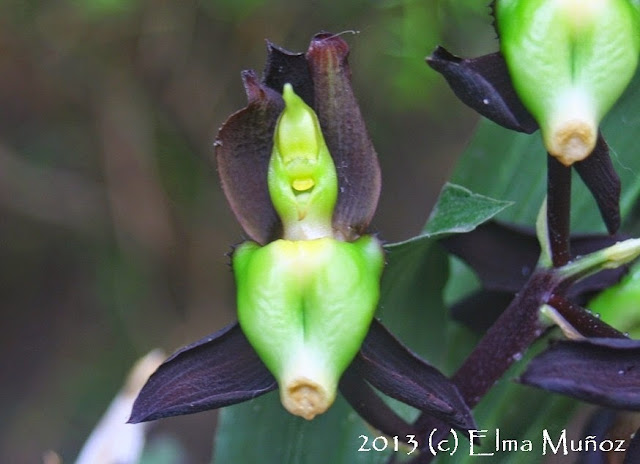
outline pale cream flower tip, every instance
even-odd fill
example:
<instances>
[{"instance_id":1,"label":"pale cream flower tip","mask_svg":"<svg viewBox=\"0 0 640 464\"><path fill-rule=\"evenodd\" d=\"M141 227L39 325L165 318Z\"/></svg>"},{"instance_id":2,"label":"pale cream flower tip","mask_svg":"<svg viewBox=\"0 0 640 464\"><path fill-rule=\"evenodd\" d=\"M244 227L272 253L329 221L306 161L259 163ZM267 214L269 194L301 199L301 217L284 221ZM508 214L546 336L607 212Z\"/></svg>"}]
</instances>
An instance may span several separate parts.
<instances>
[{"instance_id":1,"label":"pale cream flower tip","mask_svg":"<svg viewBox=\"0 0 640 464\"><path fill-rule=\"evenodd\" d=\"M593 150L597 141L597 129L594 125L582 120L573 119L565 122L553 132L548 148L550 154L556 158L564 165L568 167L579 161L585 159Z\"/></svg>"},{"instance_id":2,"label":"pale cream flower tip","mask_svg":"<svg viewBox=\"0 0 640 464\"><path fill-rule=\"evenodd\" d=\"M304 418L311 421L315 416L323 413L332 405L333 399L321 385L305 377L295 379L287 384L282 390L281 399L283 405L290 413Z\"/></svg>"}]
</instances>

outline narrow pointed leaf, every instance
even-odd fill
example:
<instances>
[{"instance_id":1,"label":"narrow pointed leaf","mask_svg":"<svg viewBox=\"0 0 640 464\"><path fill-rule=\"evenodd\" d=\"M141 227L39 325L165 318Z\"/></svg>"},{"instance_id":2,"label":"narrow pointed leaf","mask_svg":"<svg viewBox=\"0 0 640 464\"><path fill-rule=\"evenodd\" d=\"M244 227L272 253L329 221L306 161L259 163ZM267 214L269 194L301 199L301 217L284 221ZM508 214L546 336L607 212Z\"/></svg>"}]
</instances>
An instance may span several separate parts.
<instances>
[{"instance_id":1,"label":"narrow pointed leaf","mask_svg":"<svg viewBox=\"0 0 640 464\"><path fill-rule=\"evenodd\" d=\"M318 114L324 137L335 164L338 177L339 194L333 220L334 228L348 238L352 238L365 232L375 212L381 187L381 175L376 153L367 132L363 118L351 87L349 66L347 60L349 48L344 40L334 34L320 33L313 38L306 55L311 71L314 84L315 100L314 108Z\"/></svg>"},{"instance_id":2,"label":"narrow pointed leaf","mask_svg":"<svg viewBox=\"0 0 640 464\"><path fill-rule=\"evenodd\" d=\"M164 362L148 380L135 401L129 422L136 423L172 416L193 413L218 408L251 399L273 390L277 387L276 381L260 360L236 323L179 350Z\"/></svg>"},{"instance_id":3,"label":"narrow pointed leaf","mask_svg":"<svg viewBox=\"0 0 640 464\"><path fill-rule=\"evenodd\" d=\"M268 57L264 73L264 84L281 94L285 83L290 83L293 87L295 93L303 99L307 105L313 107L314 103L314 89L309 67L304 53L294 53L286 50L270 42L267 42Z\"/></svg>"},{"instance_id":4,"label":"narrow pointed leaf","mask_svg":"<svg viewBox=\"0 0 640 464\"><path fill-rule=\"evenodd\" d=\"M452 54L442 47L438 47L427 60L428 64L443 75L456 95L461 101L487 118L506 128L527 133L533 133L539 127L533 118L520 101L511 82L504 59L499 52L471 59L462 59Z\"/></svg>"},{"instance_id":5,"label":"narrow pointed leaf","mask_svg":"<svg viewBox=\"0 0 640 464\"><path fill-rule=\"evenodd\" d=\"M499 200L475 193L462 186L450 183L446 183L442 189L437 202L432 211L423 232L428 235L443 234L459 234L469 232L513 204L512 202Z\"/></svg>"},{"instance_id":6,"label":"narrow pointed leaf","mask_svg":"<svg viewBox=\"0 0 640 464\"><path fill-rule=\"evenodd\" d=\"M273 90L259 83L255 74L251 71L244 71L243 78L249 102L247 107L233 114L223 125L214 144L218 169L223 189L236 217L246 233L254 240L261 244L265 244L278 236L281 226L279 219L270 199L267 183L268 166L273 144L273 134L277 119L284 106L281 96Z\"/></svg>"},{"instance_id":7,"label":"narrow pointed leaf","mask_svg":"<svg viewBox=\"0 0 640 464\"><path fill-rule=\"evenodd\" d=\"M640 341L627 339L595 338L582 341L567 341L557 342L531 362L521 377L520 382L547 390L568 395L581 400L609 407L640 411Z\"/></svg>"},{"instance_id":8,"label":"narrow pointed leaf","mask_svg":"<svg viewBox=\"0 0 640 464\"><path fill-rule=\"evenodd\" d=\"M352 367L370 383L385 394L441 419L455 427L466 430L475 426L469 409L460 396L455 386L440 372L407 349L375 319L360 351L353 362Z\"/></svg>"},{"instance_id":9,"label":"narrow pointed leaf","mask_svg":"<svg viewBox=\"0 0 640 464\"><path fill-rule=\"evenodd\" d=\"M383 400L353 368L349 368L343 375L340 382L340 391L345 398L359 415L368 423L373 427L385 434L392 436L397 435L402 440L406 440L408 435L416 435L417 433L414 427L402 418L388 405Z\"/></svg>"},{"instance_id":10,"label":"narrow pointed leaf","mask_svg":"<svg viewBox=\"0 0 640 464\"><path fill-rule=\"evenodd\" d=\"M620 179L614 168L609 152L609 148L602 134L600 132L596 146L590 156L574 165L578 173L587 187L591 192L597 204L602 217L610 234L614 234L619 229L621 221L620 208L619 204L620 202L621 186Z\"/></svg>"}]
</instances>

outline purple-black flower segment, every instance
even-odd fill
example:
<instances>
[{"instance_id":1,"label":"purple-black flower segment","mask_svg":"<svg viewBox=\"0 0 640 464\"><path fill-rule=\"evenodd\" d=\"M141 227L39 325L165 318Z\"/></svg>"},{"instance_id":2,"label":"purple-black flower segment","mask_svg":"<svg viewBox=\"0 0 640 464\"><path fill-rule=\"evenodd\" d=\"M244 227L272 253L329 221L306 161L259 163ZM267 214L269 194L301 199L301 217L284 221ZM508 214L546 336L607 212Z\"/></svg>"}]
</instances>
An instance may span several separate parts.
<instances>
[{"instance_id":1,"label":"purple-black flower segment","mask_svg":"<svg viewBox=\"0 0 640 464\"><path fill-rule=\"evenodd\" d=\"M519 381L525 384L539 387L551 391L565 394L598 405L619 409L640 411L640 340L632 340L624 338L587 338L582 340L556 342L551 347L531 361Z\"/></svg>"},{"instance_id":2,"label":"purple-black flower segment","mask_svg":"<svg viewBox=\"0 0 640 464\"><path fill-rule=\"evenodd\" d=\"M216 156L223 189L238 220L249 237L262 245L279 238L282 226L271 202L267 185L267 172L273 144L273 134L278 117L284 106L281 94L283 85L290 82L296 91L317 113L323 134L337 170L339 193L332 221L335 237L352 240L365 233L375 211L380 191L380 171L377 158L351 87L347 57L350 49L340 37L323 32L313 38L306 54L292 53L269 43L265 74L261 82L252 70L242 74L249 105L231 116L221 128L216 143ZM252 399L277 388L277 382L261 361L236 323L180 350L166 361L150 378L135 402L130 420L134 423L217 408ZM360 350L340 381L339 389L360 415L372 425L385 433L405 437L418 432L381 400L374 388L456 428L467 429L475 427L471 413L453 383L437 370L408 350L375 319Z\"/></svg>"},{"instance_id":3,"label":"purple-black flower segment","mask_svg":"<svg viewBox=\"0 0 640 464\"><path fill-rule=\"evenodd\" d=\"M166 360L152 375L143 388L135 402L129 422L135 423L178 415L189 414L222 407L251 399L277 389L277 382L259 358L236 323L225 328L179 350Z\"/></svg>"}]
</instances>

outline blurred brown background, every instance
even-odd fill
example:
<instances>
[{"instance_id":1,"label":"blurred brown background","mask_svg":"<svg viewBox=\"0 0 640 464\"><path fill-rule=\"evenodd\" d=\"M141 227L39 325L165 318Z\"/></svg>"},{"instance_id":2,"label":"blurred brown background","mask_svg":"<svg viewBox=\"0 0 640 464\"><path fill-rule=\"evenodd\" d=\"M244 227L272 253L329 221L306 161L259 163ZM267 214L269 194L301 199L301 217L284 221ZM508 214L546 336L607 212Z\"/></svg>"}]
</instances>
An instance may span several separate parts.
<instances>
[{"instance_id":1,"label":"blurred brown background","mask_svg":"<svg viewBox=\"0 0 640 464\"><path fill-rule=\"evenodd\" d=\"M0 9L0 463L39 463L44 450L55 449L66 462L73 462L81 445L120 386L134 360L156 346L170 351L216 330L234 319L234 287L225 252L243 238L222 194L212 161L212 143L220 123L246 103L239 75L242 69L264 67L266 38L293 51L304 51L314 32L356 30L360 34L345 36L350 45L354 87L383 167L383 192L374 227L389 242L407 238L420 230L440 188L473 130L475 116L455 100L443 81L423 61L439 42L461 55L476 55L496 48L486 5L476 0L351 0L343 2L276 0L206 0L194 1L108 0L28 1L5 0ZM182 462L206 463L210 456L215 413L165 420L156 428L177 437L187 451Z\"/></svg>"}]
</instances>

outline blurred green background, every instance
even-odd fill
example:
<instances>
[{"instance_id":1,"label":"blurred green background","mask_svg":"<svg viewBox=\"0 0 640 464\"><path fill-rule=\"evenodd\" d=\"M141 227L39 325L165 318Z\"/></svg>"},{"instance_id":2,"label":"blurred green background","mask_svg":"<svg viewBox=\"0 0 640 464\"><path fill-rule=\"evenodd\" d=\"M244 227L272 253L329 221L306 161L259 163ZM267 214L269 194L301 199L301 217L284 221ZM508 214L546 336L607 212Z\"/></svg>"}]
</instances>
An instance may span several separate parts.
<instances>
[{"instance_id":1,"label":"blurred green background","mask_svg":"<svg viewBox=\"0 0 640 464\"><path fill-rule=\"evenodd\" d=\"M123 0L5 0L0 3L0 386L0 463L41 463L43 451L54 450L67 462L73 462L80 447L119 388L133 361L156 346L171 351L218 329L234 319L234 288L226 253L243 238L220 189L212 157L212 144L219 125L245 102L239 71L264 68L266 38L292 51L304 51L315 31L360 31L344 37L350 44L354 87L383 167L383 191L374 227L388 242L408 238L420 230L442 185L471 134L477 117L456 100L442 79L423 62L438 43L463 56L479 55L497 48L486 0L350 0L346 2L235 0L165 1ZM173 435L186 450L183 463L209 462L215 412L160 421L151 436Z\"/></svg>"}]
</instances>

